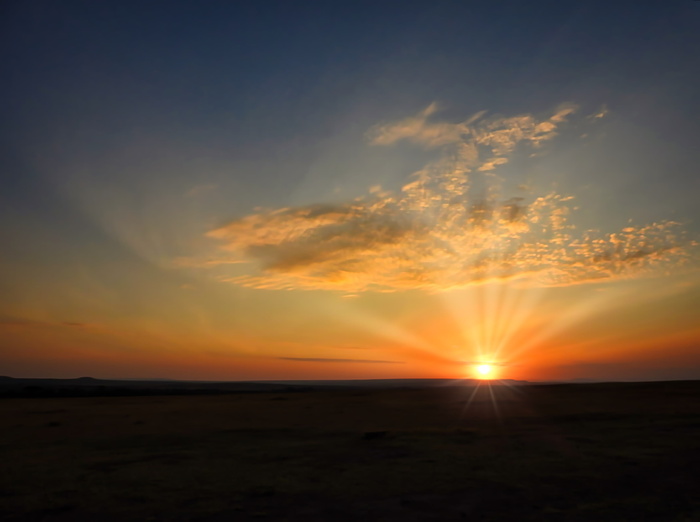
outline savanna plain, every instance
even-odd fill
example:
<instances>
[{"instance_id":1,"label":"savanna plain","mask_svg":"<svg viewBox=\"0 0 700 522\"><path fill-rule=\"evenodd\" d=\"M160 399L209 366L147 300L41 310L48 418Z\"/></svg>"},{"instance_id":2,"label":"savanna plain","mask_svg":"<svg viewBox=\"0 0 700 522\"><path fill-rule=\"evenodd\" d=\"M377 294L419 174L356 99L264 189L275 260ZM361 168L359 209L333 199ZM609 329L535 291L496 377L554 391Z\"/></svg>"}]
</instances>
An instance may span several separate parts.
<instances>
[{"instance_id":1,"label":"savanna plain","mask_svg":"<svg viewBox=\"0 0 700 522\"><path fill-rule=\"evenodd\" d=\"M285 520L290 521L533 520L700 521L700 381L527 385L481 385L379 388L370 386L306 387L204 394L65 397L7 397L0 399L0 518L9 521L212 521Z\"/></svg>"}]
</instances>

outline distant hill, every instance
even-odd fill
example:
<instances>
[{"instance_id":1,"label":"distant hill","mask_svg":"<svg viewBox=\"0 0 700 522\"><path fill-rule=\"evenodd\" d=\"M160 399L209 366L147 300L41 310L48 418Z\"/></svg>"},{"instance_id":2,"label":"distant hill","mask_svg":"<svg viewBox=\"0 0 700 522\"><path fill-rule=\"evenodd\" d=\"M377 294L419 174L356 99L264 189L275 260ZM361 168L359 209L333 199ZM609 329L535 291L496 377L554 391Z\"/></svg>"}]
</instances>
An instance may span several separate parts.
<instances>
[{"instance_id":1,"label":"distant hill","mask_svg":"<svg viewBox=\"0 0 700 522\"><path fill-rule=\"evenodd\" d=\"M69 379L49 379L1 377L0 382L0 396L5 397L89 396L159 395L214 394L265 392L299 392L333 388L387 389L410 388L424 388L454 386L473 386L482 382L477 380L423 379L380 379L358 380L301 380L267 381L181 381L159 380L105 380L88 377ZM528 381L502 380L488 381L493 385L527 385Z\"/></svg>"},{"instance_id":2,"label":"distant hill","mask_svg":"<svg viewBox=\"0 0 700 522\"><path fill-rule=\"evenodd\" d=\"M465 386L488 382L497 385L511 385L528 384L528 381L520 381L509 379L501 379L489 381L483 381L476 379L359 379L357 380L302 380L280 381L259 381L262 383L276 383L290 385L317 386L367 387L372 388L403 388L407 387L412 388L418 388L448 386Z\"/></svg>"}]
</instances>

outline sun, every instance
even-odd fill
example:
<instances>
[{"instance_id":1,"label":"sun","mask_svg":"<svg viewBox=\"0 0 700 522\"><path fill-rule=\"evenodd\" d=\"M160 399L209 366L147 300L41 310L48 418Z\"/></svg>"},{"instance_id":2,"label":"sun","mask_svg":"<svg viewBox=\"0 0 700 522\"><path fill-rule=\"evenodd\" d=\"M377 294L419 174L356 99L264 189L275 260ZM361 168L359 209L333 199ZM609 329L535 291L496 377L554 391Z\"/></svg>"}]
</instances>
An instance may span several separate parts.
<instances>
[{"instance_id":1,"label":"sun","mask_svg":"<svg viewBox=\"0 0 700 522\"><path fill-rule=\"evenodd\" d=\"M476 371L479 377L483 379L488 379L491 375L493 372L493 366L489 364L481 364L476 366Z\"/></svg>"}]
</instances>

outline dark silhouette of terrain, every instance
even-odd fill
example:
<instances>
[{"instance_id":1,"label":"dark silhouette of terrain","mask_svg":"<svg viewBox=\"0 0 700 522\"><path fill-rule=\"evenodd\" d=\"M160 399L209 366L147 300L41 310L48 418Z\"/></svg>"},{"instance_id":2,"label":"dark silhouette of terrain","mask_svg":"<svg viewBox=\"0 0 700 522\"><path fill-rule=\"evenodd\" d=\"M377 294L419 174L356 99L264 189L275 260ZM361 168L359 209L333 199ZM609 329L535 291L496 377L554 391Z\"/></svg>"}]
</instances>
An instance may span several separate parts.
<instances>
[{"instance_id":1,"label":"dark silhouette of terrain","mask_svg":"<svg viewBox=\"0 0 700 522\"><path fill-rule=\"evenodd\" d=\"M644 520L700 520L700 499L697 494L700 464L700 381L533 385L517 384L445 385L449 381L415 382L346 382L333 386L316 383L204 383L71 380L61 382L0 379L3 397L0 401L0 519L9 521L168 520L181 521L472 520Z\"/></svg>"},{"instance_id":2,"label":"dark silhouette of terrain","mask_svg":"<svg viewBox=\"0 0 700 522\"><path fill-rule=\"evenodd\" d=\"M53 379L15 378L0 376L0 397L69 397L114 396L169 395L188 395L238 393L281 392L302 392L332 388L365 388L370 389L419 388L474 385L477 380L418 379L325 380L253 381L220 381L136 380L106 380L84 377L73 379ZM526 384L526 381L505 380L493 381L499 384Z\"/></svg>"}]
</instances>

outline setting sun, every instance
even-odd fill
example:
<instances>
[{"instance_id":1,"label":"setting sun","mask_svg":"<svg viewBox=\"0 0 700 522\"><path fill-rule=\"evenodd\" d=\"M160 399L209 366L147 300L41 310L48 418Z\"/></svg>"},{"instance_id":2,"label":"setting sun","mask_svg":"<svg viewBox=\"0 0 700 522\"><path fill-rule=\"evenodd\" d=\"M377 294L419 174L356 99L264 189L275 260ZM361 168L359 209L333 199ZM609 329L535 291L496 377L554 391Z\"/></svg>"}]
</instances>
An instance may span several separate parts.
<instances>
[{"instance_id":1,"label":"setting sun","mask_svg":"<svg viewBox=\"0 0 700 522\"><path fill-rule=\"evenodd\" d=\"M476 369L479 376L479 377L485 379L490 377L493 372L493 368L492 365L488 364L481 364L476 367Z\"/></svg>"}]
</instances>

